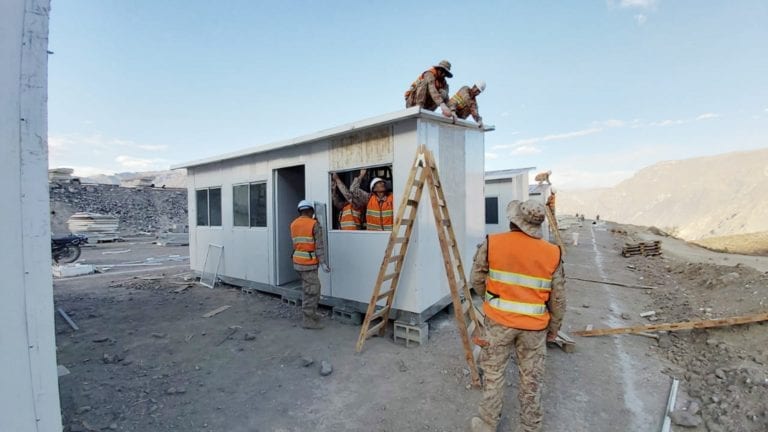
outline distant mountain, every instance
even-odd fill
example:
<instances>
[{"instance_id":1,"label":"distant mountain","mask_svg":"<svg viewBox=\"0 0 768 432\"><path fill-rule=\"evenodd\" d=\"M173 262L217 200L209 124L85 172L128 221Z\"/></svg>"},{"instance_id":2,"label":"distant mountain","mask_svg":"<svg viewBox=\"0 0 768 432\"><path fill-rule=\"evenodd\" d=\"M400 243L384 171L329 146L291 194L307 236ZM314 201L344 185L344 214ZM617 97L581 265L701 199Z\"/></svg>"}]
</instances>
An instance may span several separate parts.
<instances>
[{"instance_id":1,"label":"distant mountain","mask_svg":"<svg viewBox=\"0 0 768 432\"><path fill-rule=\"evenodd\" d=\"M171 188L186 188L186 170L168 170L166 171L130 172L119 173L108 175L102 174L94 176L81 178L82 183L114 184L118 185L131 186L140 179L147 178L151 178L151 182L157 187L165 186Z\"/></svg>"},{"instance_id":2,"label":"distant mountain","mask_svg":"<svg viewBox=\"0 0 768 432\"><path fill-rule=\"evenodd\" d=\"M691 240L768 231L768 149L752 150L705 157L658 163L638 171L635 175L612 188L584 190L559 190L557 204L559 213L582 213L592 219L598 214L604 219L624 223L658 227L684 239Z\"/></svg>"}]
</instances>

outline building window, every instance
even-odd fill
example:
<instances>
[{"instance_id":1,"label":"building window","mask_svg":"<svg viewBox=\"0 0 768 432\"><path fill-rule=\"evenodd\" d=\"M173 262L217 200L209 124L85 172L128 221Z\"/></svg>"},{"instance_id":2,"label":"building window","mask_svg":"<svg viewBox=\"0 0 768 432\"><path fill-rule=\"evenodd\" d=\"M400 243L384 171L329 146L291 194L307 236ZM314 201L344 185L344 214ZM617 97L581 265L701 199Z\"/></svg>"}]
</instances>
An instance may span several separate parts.
<instances>
[{"instance_id":1,"label":"building window","mask_svg":"<svg viewBox=\"0 0 768 432\"><path fill-rule=\"evenodd\" d=\"M267 188L265 182L260 182L233 186L233 204L234 226L251 227L267 227L266 213L267 211L266 192Z\"/></svg>"},{"instance_id":2,"label":"building window","mask_svg":"<svg viewBox=\"0 0 768 432\"><path fill-rule=\"evenodd\" d=\"M498 197L485 197L485 224L498 224L499 222Z\"/></svg>"},{"instance_id":3,"label":"building window","mask_svg":"<svg viewBox=\"0 0 768 432\"><path fill-rule=\"evenodd\" d=\"M221 212L221 188L208 188L196 190L197 226L221 226L222 217Z\"/></svg>"},{"instance_id":4,"label":"building window","mask_svg":"<svg viewBox=\"0 0 768 432\"><path fill-rule=\"evenodd\" d=\"M360 178L361 169L345 171L332 172L330 177L332 209L332 219L331 228L335 230L366 230L366 209L370 192L370 182L375 178L380 178L385 181L389 193L392 193L392 182L393 178L392 165L384 165L366 168L366 174ZM354 216L350 217L349 212L342 222L342 213L348 204L353 204ZM338 177L341 187L334 180L334 173ZM396 209L392 209L392 216L393 220ZM353 223L354 219L359 220L359 225ZM360 187L353 188L353 184ZM341 227L343 222L345 226Z\"/></svg>"}]
</instances>

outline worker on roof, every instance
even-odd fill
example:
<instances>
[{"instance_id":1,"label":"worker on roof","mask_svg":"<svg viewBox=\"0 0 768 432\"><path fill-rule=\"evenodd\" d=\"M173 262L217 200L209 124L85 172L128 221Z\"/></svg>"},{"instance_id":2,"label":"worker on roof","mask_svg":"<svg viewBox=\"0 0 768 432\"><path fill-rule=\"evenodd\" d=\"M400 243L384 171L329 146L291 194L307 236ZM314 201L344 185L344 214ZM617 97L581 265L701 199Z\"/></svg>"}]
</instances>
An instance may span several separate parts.
<instances>
[{"instance_id":1,"label":"worker on roof","mask_svg":"<svg viewBox=\"0 0 768 432\"><path fill-rule=\"evenodd\" d=\"M565 278L559 248L541 239L545 211L543 205L533 200L522 202L513 200L507 207L507 217L510 222L510 232L489 235L479 247L474 258L471 280L472 287L484 300L485 332L479 364L484 372L484 388L478 416L471 419L471 432L495 432L501 416L505 387L505 371L511 354L515 350L521 383L518 392L520 418L519 431L538 432L542 431L541 390L543 384L547 341L554 341L560 328L565 310Z\"/></svg>"},{"instance_id":2,"label":"worker on roof","mask_svg":"<svg viewBox=\"0 0 768 432\"><path fill-rule=\"evenodd\" d=\"M376 177L370 181L370 193L365 191L360 188L360 181L352 184L350 191L357 202L367 202L366 207L366 229L374 231L392 231L393 227L394 215L393 195L391 191L391 186L384 179ZM368 172L364 168L360 173L357 179L362 180Z\"/></svg>"},{"instance_id":3,"label":"worker on roof","mask_svg":"<svg viewBox=\"0 0 768 432\"><path fill-rule=\"evenodd\" d=\"M410 87L405 93L406 108L417 106L432 111L440 107L443 114L447 117L451 117L451 112L447 104L449 96L449 88L446 78L450 78L453 76L451 72L451 64L448 60L443 60L423 73L412 83Z\"/></svg>"},{"instance_id":4,"label":"worker on roof","mask_svg":"<svg viewBox=\"0 0 768 432\"><path fill-rule=\"evenodd\" d=\"M480 80L471 87L465 86L461 87L455 95L451 97L447 104L453 116L462 119L466 119L471 114L479 128L483 128L482 117L479 115L476 97L486 89L486 81Z\"/></svg>"},{"instance_id":5,"label":"worker on roof","mask_svg":"<svg viewBox=\"0 0 768 432\"><path fill-rule=\"evenodd\" d=\"M352 195L343 182L336 173L332 173L332 200L334 205L339 211L339 225L341 230L361 230L363 213L365 210L365 205L359 205L353 199ZM356 177L353 181L351 187L359 188L360 178ZM339 198L340 194L343 199Z\"/></svg>"},{"instance_id":6,"label":"worker on roof","mask_svg":"<svg viewBox=\"0 0 768 432\"><path fill-rule=\"evenodd\" d=\"M325 256L324 243L321 226L314 217L314 204L306 200L301 200L297 207L299 215L290 225L290 230L294 248L293 257L294 268L301 278L303 291L302 307L303 317L302 327L309 329L320 329L324 327L320 322L320 316L317 311L321 292L321 287L317 268L321 265L326 273L331 271Z\"/></svg>"}]
</instances>

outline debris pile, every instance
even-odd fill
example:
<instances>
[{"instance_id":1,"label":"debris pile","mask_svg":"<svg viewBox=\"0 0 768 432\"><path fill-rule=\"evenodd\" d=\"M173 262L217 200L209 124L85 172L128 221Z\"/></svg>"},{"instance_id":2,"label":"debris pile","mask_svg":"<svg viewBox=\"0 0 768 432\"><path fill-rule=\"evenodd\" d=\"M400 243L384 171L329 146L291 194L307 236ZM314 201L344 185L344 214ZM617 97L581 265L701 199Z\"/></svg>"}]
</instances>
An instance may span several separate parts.
<instances>
[{"instance_id":1,"label":"debris pile","mask_svg":"<svg viewBox=\"0 0 768 432\"><path fill-rule=\"evenodd\" d=\"M53 234L64 234L70 232L67 222L70 217L76 213L93 213L115 217L119 223L119 231L121 235L152 234L165 232L175 226L184 227L188 224L187 209L187 191L183 189L139 188L127 188L114 185L95 184L89 185L64 184L52 182L50 186L51 226Z\"/></svg>"},{"instance_id":2,"label":"debris pile","mask_svg":"<svg viewBox=\"0 0 768 432\"><path fill-rule=\"evenodd\" d=\"M90 239L98 241L100 239L113 239L119 237L118 232L119 225L117 217L93 213L83 212L79 212L74 214L68 219L67 224L70 232L77 234L84 234Z\"/></svg>"}]
</instances>

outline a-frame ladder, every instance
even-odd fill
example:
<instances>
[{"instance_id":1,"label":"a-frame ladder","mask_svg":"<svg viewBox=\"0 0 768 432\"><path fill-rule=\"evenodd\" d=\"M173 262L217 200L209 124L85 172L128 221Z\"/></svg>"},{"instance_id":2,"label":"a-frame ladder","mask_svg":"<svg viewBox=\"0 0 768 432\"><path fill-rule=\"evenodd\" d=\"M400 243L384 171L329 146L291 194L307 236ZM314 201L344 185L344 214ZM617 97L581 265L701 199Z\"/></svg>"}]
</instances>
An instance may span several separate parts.
<instances>
[{"instance_id":1,"label":"a-frame ladder","mask_svg":"<svg viewBox=\"0 0 768 432\"><path fill-rule=\"evenodd\" d=\"M419 203L425 186L429 189L430 199L457 323L466 359L469 366L472 383L476 387L480 385L480 377L477 361L480 349L473 341L474 336L480 337L482 323L474 306L462 263L461 257L434 159L432 153L424 146L420 146L411 169L388 243L358 340L356 350L360 352L367 338L377 334L382 337L385 333L398 283L405 259Z\"/></svg>"}]
</instances>

